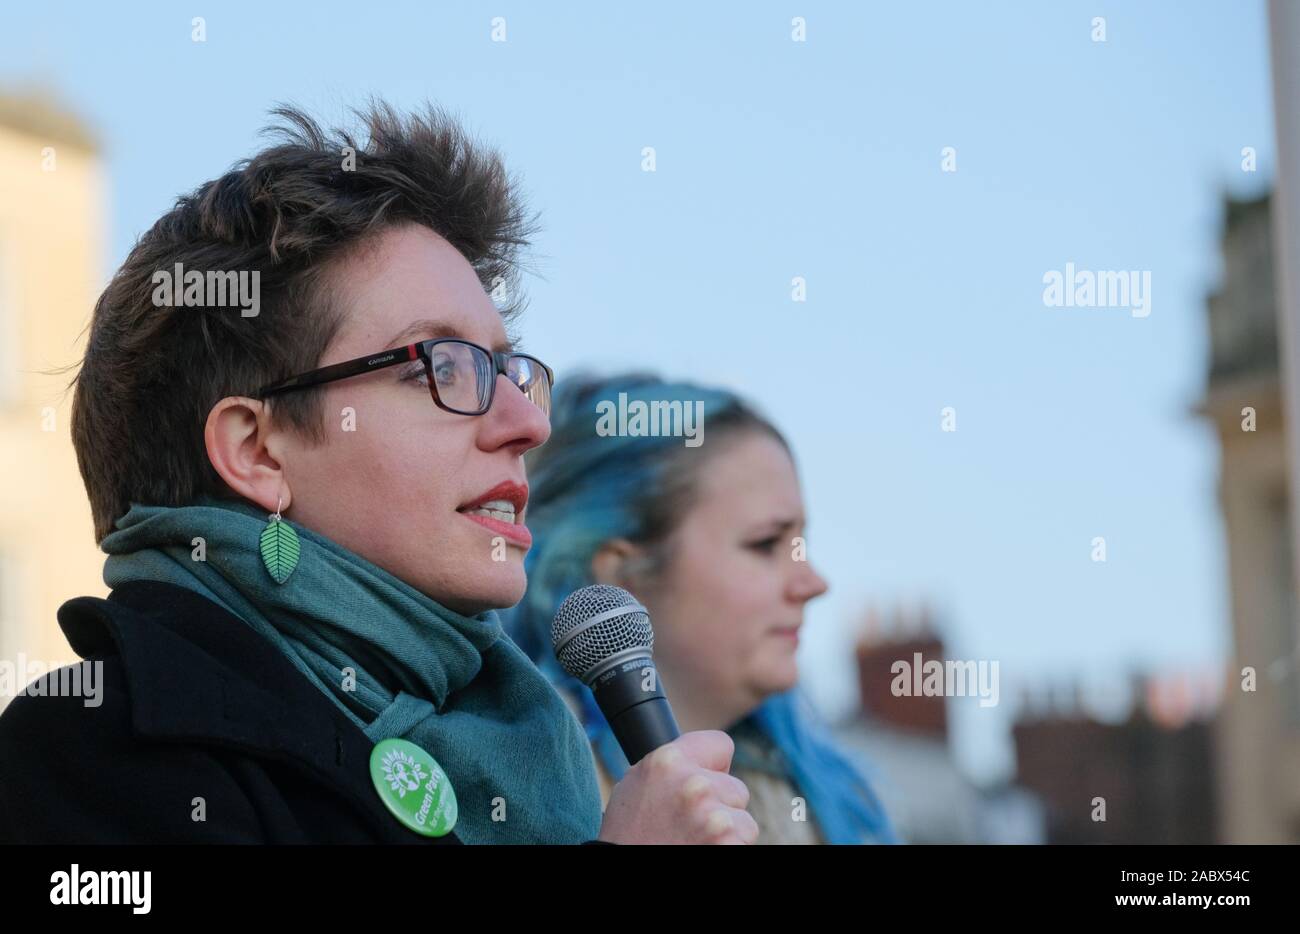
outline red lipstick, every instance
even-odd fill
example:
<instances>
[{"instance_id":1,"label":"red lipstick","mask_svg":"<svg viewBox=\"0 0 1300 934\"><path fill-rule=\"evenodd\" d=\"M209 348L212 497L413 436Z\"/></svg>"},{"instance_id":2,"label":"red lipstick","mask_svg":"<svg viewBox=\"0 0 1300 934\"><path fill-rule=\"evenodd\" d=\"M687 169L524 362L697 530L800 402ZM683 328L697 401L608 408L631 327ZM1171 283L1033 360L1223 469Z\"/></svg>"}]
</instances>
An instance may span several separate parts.
<instances>
[{"instance_id":1,"label":"red lipstick","mask_svg":"<svg viewBox=\"0 0 1300 934\"><path fill-rule=\"evenodd\" d=\"M528 498L528 489L526 485L507 480L499 483L458 508L458 512L468 519L486 528L492 532L525 549L529 548L532 543L531 533L523 523L523 514ZM499 500L511 503L515 509L516 521L512 523L484 515L471 515L467 511L494 500Z\"/></svg>"}]
</instances>

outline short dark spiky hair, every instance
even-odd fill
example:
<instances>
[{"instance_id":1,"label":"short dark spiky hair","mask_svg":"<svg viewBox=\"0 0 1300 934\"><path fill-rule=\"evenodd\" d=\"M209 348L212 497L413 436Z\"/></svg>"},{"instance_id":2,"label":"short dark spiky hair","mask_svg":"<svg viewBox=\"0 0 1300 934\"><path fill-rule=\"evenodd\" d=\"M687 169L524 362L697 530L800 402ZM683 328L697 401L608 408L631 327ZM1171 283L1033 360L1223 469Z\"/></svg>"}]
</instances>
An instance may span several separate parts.
<instances>
[{"instance_id":1,"label":"short dark spiky hair","mask_svg":"<svg viewBox=\"0 0 1300 934\"><path fill-rule=\"evenodd\" d=\"M369 134L362 146L345 130L326 132L302 111L285 105L272 111L282 122L267 128L276 143L184 197L140 239L96 303L85 353L73 383L72 438L91 504L96 542L101 541L132 502L181 506L201 494L231 495L207 458L203 434L208 411L221 397L252 394L261 386L316 367L343 320L327 284L330 264L386 228L413 222L443 236L474 267L486 291L503 284L510 301L500 310L508 322L520 309L518 256L536 228L497 152L472 140L456 120L434 105L405 118L380 101L357 113ZM160 307L153 301L155 273L179 264L186 270L248 271L260 273L260 309L253 318L227 308ZM319 443L326 433L319 389L278 397L272 417ZM354 167L346 165L348 151L355 153Z\"/></svg>"}]
</instances>

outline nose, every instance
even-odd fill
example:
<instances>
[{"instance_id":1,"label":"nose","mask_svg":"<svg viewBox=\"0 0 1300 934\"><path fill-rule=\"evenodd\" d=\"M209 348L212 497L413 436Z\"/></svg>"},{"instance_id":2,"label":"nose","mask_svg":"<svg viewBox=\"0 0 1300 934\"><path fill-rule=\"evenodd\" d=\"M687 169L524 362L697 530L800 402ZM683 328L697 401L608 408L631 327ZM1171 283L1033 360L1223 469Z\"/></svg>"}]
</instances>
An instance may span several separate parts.
<instances>
[{"instance_id":1,"label":"nose","mask_svg":"<svg viewBox=\"0 0 1300 934\"><path fill-rule=\"evenodd\" d=\"M800 604L805 603L827 592L829 585L817 572L808 561L795 561L794 570L789 580L788 595L791 601Z\"/></svg>"},{"instance_id":2,"label":"nose","mask_svg":"<svg viewBox=\"0 0 1300 934\"><path fill-rule=\"evenodd\" d=\"M480 419L481 427L478 438L478 446L485 451L494 451L507 447L517 456L544 443L550 435L551 428L548 416L512 382L503 374L497 374L497 382L491 407Z\"/></svg>"}]
</instances>

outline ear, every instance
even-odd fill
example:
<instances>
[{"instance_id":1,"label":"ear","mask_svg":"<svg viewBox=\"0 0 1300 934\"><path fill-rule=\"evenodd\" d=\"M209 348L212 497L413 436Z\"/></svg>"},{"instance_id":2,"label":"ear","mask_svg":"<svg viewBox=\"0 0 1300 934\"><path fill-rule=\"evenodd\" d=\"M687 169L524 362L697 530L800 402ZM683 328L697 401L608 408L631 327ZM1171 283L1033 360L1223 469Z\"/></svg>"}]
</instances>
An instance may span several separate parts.
<instances>
[{"instance_id":1,"label":"ear","mask_svg":"<svg viewBox=\"0 0 1300 934\"><path fill-rule=\"evenodd\" d=\"M231 490L248 500L257 503L269 513L289 508L291 493L279 458L272 452L279 447L279 436L272 429L269 412L262 401L245 397L226 397L215 404L209 413L205 426L204 437L207 455L214 468Z\"/></svg>"},{"instance_id":2,"label":"ear","mask_svg":"<svg viewBox=\"0 0 1300 934\"><path fill-rule=\"evenodd\" d=\"M629 588L639 580L639 565L645 556L645 549L621 537L605 541L597 550L591 560L591 569L593 580L597 583Z\"/></svg>"}]
</instances>

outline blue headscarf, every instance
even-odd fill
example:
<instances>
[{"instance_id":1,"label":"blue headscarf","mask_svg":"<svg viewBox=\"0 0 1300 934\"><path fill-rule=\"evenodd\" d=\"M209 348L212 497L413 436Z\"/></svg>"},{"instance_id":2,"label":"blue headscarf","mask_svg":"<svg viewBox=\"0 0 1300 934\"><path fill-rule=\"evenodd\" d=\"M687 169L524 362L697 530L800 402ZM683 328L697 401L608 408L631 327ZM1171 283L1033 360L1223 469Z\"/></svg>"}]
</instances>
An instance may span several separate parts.
<instances>
[{"instance_id":1,"label":"blue headscarf","mask_svg":"<svg viewBox=\"0 0 1300 934\"><path fill-rule=\"evenodd\" d=\"M530 490L527 521L535 542L525 558L529 584L523 602L502 614L504 628L555 684L579 701L581 719L597 756L614 781L619 781L629 765L588 688L559 668L550 645L550 625L557 607L570 592L592 583L590 560L602 544L614 538L645 539L643 505L665 495L665 465L684 447L681 437L597 435L597 403L626 393L629 400L703 402L704 424L711 434L732 425L774 429L732 393L685 383L667 383L651 374L631 373L602 379L588 376L571 377L558 385L552 408L552 435L547 445L527 455ZM792 782L806 802L827 843L896 843L900 841L869 781L837 750L798 688L768 697L740 723L755 726L780 754Z\"/></svg>"}]
</instances>

